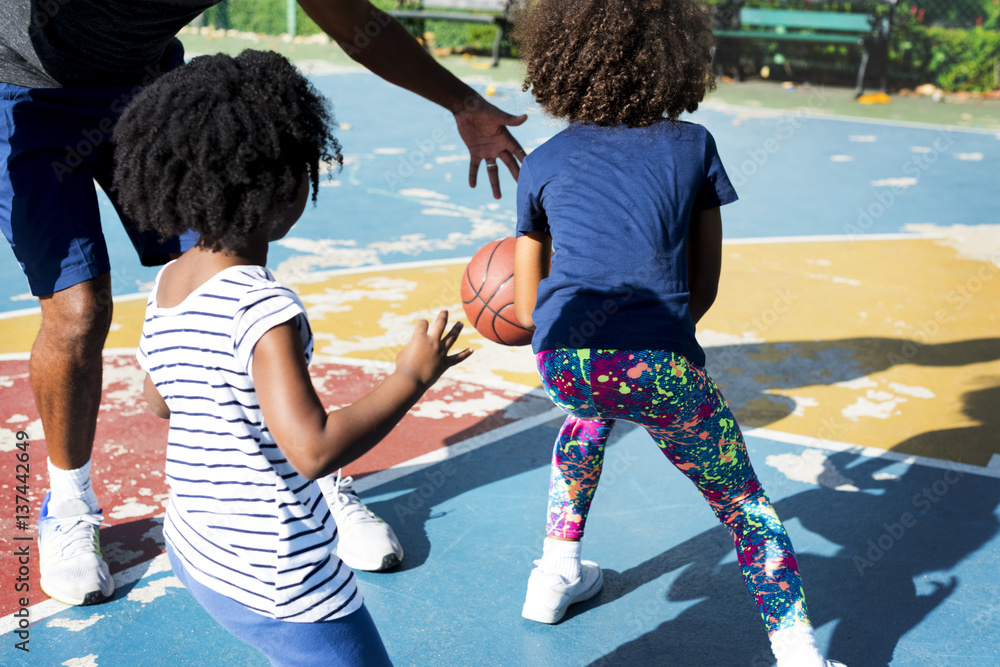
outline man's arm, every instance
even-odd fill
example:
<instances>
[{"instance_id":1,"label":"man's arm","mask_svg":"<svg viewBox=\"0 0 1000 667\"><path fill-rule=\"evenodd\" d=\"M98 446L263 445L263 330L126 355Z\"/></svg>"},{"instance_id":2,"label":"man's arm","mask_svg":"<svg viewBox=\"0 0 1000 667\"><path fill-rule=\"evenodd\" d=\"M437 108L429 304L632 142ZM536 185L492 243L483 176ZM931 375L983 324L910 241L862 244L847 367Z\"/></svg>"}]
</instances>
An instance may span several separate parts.
<instances>
[{"instance_id":1,"label":"man's arm","mask_svg":"<svg viewBox=\"0 0 1000 667\"><path fill-rule=\"evenodd\" d=\"M459 132L470 151L470 186L475 187L480 162L485 160L495 199L500 197L499 180L495 162L499 158L517 179L520 161L525 157L525 152L506 127L519 125L527 119L525 115L513 116L495 107L438 63L406 30L397 20L375 7L367 0L298 0L304 11L355 60L387 81L404 88L446 108L454 113Z\"/></svg>"}]
</instances>

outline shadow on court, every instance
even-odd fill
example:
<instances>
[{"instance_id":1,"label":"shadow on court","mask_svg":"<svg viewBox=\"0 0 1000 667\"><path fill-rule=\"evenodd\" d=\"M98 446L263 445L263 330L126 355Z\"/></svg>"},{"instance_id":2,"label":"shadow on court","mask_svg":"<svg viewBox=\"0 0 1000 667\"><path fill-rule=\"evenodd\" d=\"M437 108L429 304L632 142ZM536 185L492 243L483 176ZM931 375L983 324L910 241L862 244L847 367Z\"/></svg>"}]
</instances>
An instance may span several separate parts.
<instances>
[{"instance_id":1,"label":"shadow on court","mask_svg":"<svg viewBox=\"0 0 1000 667\"><path fill-rule=\"evenodd\" d=\"M968 366L1000 359L1000 338L986 338L934 344L924 344L906 339L872 337L819 341L803 341L723 346L708 349L708 370L719 385L743 428L765 427L792 414L797 406L791 398L767 392L773 389L783 390L850 381L886 371L897 365L908 364L927 368ZM983 389L965 397L965 414L982 426L957 429L960 438L949 438L950 431L925 433L894 445L897 451L985 466L1000 448L996 434L1000 428L1000 413L987 407L989 400L1000 388L1000 378L986 377L978 380ZM837 440L837 427L833 424L812 436Z\"/></svg>"},{"instance_id":2,"label":"shadow on court","mask_svg":"<svg viewBox=\"0 0 1000 667\"><path fill-rule=\"evenodd\" d=\"M805 528L806 539L796 546L813 624L828 633L829 655L850 665L889 665L900 640L920 627L932 612L957 592L980 603L979 610L992 608L991 590L979 588L990 560L978 551L999 534L1000 479L910 464L891 474L882 472L897 463L846 453L828 453L828 464L858 490L846 491L819 486L778 499L774 506L784 522L795 520ZM636 540L647 540L650 522L665 551L619 572L606 568L604 591L592 600L572 608L566 620L589 614L673 573L670 584L657 592L662 603L630 606L607 644L618 644L623 628L629 639L590 665L651 664L708 665L714 667L774 664L761 618L746 591L728 532L719 524L671 546L671 515L647 517L636 526ZM530 489L532 507L511 536L504 525L490 526L491 517L505 513L506 507L476 507L473 491L549 465L552 444L561 424L561 417L517 436L499 441L371 489L368 494L392 497L369 506L392 525L407 549L403 570L421 568L447 545L431 544L428 528L457 507L479 516L477 529L489 540L498 568L527 569L540 554L547 486ZM894 353L910 364L959 366L1000 358L1000 339L918 346L907 360L899 351L908 341L860 338L838 341L746 345L710 349L710 359L747 360L742 375L738 366L726 366L716 377L753 376L757 358L774 359L770 384L756 385L755 394L737 393L747 403L769 386L791 387L840 382L892 366ZM952 445L964 448L979 441L995 443L997 386L965 394L965 414L981 426L926 433L902 443L895 449L906 454L955 435ZM944 651L952 642L965 650L982 628L975 611L941 626L940 617L922 630L933 635L932 651ZM605 478L618 441L639 428L619 421L608 444ZM664 484L683 484L668 462L662 459ZM680 614L665 607L679 601L689 604ZM909 664L961 664L929 658ZM765 465L759 452L753 460L758 472ZM660 616L665 619L654 631L647 630ZM463 433L450 437L450 444L462 442ZM629 543L618 546L628 554ZM602 502L598 491L595 511ZM845 363L829 363L832 356Z\"/></svg>"},{"instance_id":3,"label":"shadow on court","mask_svg":"<svg viewBox=\"0 0 1000 667\"><path fill-rule=\"evenodd\" d=\"M939 574L953 569L997 535L1000 525L994 512L1000 500L1000 480L949 471L911 466L902 477L878 481L871 478L886 465L883 461L842 453L829 456L836 467L849 473L860 492L843 492L821 487L775 502L775 509L785 523L795 518L809 531L837 547L831 555L816 555L807 544L798 546L800 568L812 622L818 627L836 622L828 654L849 665L879 666L891 663L897 643L958 589L974 597L985 573L968 567L964 576ZM698 600L682 614L596 660L592 665L651 664L660 659L666 664L766 666L774 663L760 620L742 584L738 564L721 562L734 549L726 531L720 525L622 573L606 572L605 590L589 605L597 606L627 595L668 571L685 569L664 594L664 600ZM950 632L961 645L963 636L982 631L973 611L965 618L953 618ZM980 610L990 608L990 594L982 590ZM949 633L941 633L939 649L945 649ZM943 660L924 664L960 664Z\"/></svg>"}]
</instances>

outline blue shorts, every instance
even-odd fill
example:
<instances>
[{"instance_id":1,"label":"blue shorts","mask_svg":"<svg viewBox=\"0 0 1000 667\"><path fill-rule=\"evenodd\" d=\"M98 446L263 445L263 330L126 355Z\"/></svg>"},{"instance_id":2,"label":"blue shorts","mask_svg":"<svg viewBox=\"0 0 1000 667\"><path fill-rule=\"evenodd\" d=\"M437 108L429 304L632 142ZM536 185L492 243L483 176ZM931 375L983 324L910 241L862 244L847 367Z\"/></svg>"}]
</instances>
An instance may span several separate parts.
<instances>
[{"instance_id":1,"label":"blue shorts","mask_svg":"<svg viewBox=\"0 0 1000 667\"><path fill-rule=\"evenodd\" d=\"M219 624L236 637L264 653L275 667L392 667L391 662L374 622L365 606L346 616L330 621L314 623L293 623L263 616L252 611L243 605L201 584L188 574L179 558L168 544L167 552L174 574L197 601Z\"/></svg>"},{"instance_id":2,"label":"blue shorts","mask_svg":"<svg viewBox=\"0 0 1000 667\"><path fill-rule=\"evenodd\" d=\"M44 296L110 272L110 262L100 222L100 215L94 180L101 186L118 209L112 189L113 150L111 136L115 123L139 86L88 88L32 89L0 82L0 226L26 276L33 296ZM193 232L161 242L156 232L139 232L127 217L118 212L143 265L153 266L167 262L170 254L183 252L195 244L198 238Z\"/></svg>"}]
</instances>

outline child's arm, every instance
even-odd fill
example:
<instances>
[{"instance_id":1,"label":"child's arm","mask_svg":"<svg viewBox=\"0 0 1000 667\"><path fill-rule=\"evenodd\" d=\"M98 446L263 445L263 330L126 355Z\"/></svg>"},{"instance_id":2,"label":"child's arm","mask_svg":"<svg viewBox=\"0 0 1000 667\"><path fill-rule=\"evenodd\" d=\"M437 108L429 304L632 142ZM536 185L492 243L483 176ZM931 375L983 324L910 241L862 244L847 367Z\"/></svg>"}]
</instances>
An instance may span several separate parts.
<instances>
[{"instance_id":1,"label":"child's arm","mask_svg":"<svg viewBox=\"0 0 1000 667\"><path fill-rule=\"evenodd\" d=\"M538 287L542 279L548 277L551 257L551 236L541 232L527 232L516 240L514 261L514 281L515 313L519 322L526 328L533 329L533 311L536 303Z\"/></svg>"},{"instance_id":2,"label":"child's arm","mask_svg":"<svg viewBox=\"0 0 1000 667\"><path fill-rule=\"evenodd\" d=\"M158 391L148 374L144 378L144 386L143 390L144 396L153 413L159 417L166 419L170 418L170 411L164 400Z\"/></svg>"},{"instance_id":3,"label":"child's arm","mask_svg":"<svg viewBox=\"0 0 1000 667\"><path fill-rule=\"evenodd\" d=\"M285 457L298 472L310 479L322 477L360 457L385 437L407 412L446 369L464 360L473 352L470 348L448 356L461 330L461 323L457 323L446 335L442 335L447 322L447 311L442 311L433 323L418 322L410 341L396 356L396 371L371 392L351 405L326 413L314 389L306 366L299 332L292 321L272 328L260 338L254 349L252 367L255 390L264 419Z\"/></svg>"},{"instance_id":4,"label":"child's arm","mask_svg":"<svg viewBox=\"0 0 1000 667\"><path fill-rule=\"evenodd\" d=\"M690 295L689 309L695 324L707 313L716 298L721 270L722 250L722 228L720 208L716 207L696 213L691 225L688 243L688 275Z\"/></svg>"}]
</instances>

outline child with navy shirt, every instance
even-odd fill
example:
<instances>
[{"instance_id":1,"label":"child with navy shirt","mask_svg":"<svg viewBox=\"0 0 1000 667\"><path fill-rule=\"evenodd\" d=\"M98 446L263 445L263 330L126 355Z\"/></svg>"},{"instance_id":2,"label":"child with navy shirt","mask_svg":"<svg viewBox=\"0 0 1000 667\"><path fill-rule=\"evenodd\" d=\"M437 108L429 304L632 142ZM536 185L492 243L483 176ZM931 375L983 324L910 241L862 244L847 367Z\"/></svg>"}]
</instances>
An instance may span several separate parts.
<instances>
[{"instance_id":1,"label":"child with navy shirt","mask_svg":"<svg viewBox=\"0 0 1000 667\"><path fill-rule=\"evenodd\" d=\"M379 634L363 602L353 571L336 555L337 524L317 481L364 454L382 439L447 368L469 357L470 350L448 355L462 328L458 324L446 332L447 312L442 311L431 325L422 320L396 359L395 372L355 404L327 413L315 392L307 368L314 340L301 300L265 268L269 241L281 239L300 216L310 195L317 197L321 161L341 162L340 147L332 133L332 117L323 98L287 60L273 52L245 51L239 57L204 55L156 80L137 95L117 125L115 186L125 210L143 228L168 236L189 229L199 233L198 244L161 270L149 299L137 359L146 373L144 395L156 414L170 419L165 471L171 494L163 531L173 572L211 616L235 636L265 653L273 665L391 665Z\"/></svg>"},{"instance_id":2,"label":"child with navy shirt","mask_svg":"<svg viewBox=\"0 0 1000 667\"><path fill-rule=\"evenodd\" d=\"M580 541L600 475L606 441L616 419L643 425L668 459L694 483L733 537L745 582L763 617L779 667L825 667L832 665L816 649L793 547L751 467L739 425L705 367L705 354L695 337L695 325L715 300L721 265L721 207L737 200L710 133L703 126L677 120L682 112L693 112L714 84L711 69L712 36L707 7L692 0L534 0L517 19L517 38L526 67L526 83L545 112L570 121L567 128L533 151L522 164L517 193L517 238L514 273L516 313L522 324L535 327L532 342L542 383L554 402L569 414L554 445L543 556L530 575L522 616L543 623L558 623L570 604L589 599L601 590L603 578L598 564L580 560Z\"/></svg>"}]
</instances>

